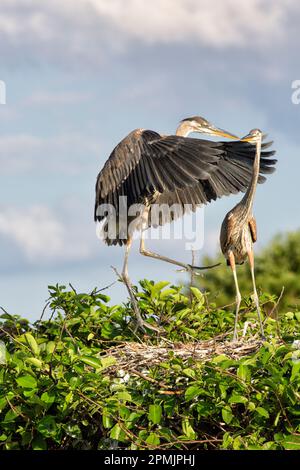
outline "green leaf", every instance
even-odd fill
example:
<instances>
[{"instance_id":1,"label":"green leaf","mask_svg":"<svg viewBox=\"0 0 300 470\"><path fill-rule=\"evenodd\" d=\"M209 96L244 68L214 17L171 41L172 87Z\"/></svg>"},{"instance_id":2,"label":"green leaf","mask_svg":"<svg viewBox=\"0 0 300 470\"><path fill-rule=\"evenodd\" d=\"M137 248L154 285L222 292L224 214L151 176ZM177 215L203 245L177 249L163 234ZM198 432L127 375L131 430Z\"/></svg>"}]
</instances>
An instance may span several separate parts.
<instances>
[{"instance_id":1,"label":"green leaf","mask_svg":"<svg viewBox=\"0 0 300 470\"><path fill-rule=\"evenodd\" d=\"M228 407L222 409L222 417L224 421L226 424L230 424L233 418L234 417L230 408Z\"/></svg>"},{"instance_id":2,"label":"green leaf","mask_svg":"<svg viewBox=\"0 0 300 470\"><path fill-rule=\"evenodd\" d=\"M274 425L276 428L278 424L281 416L281 409L277 414L275 419L274 421Z\"/></svg>"},{"instance_id":3,"label":"green leaf","mask_svg":"<svg viewBox=\"0 0 300 470\"><path fill-rule=\"evenodd\" d=\"M82 439L82 435L80 427L76 424L66 423L63 427L67 435L74 439Z\"/></svg>"},{"instance_id":4,"label":"green leaf","mask_svg":"<svg viewBox=\"0 0 300 470\"><path fill-rule=\"evenodd\" d=\"M16 380L19 386L20 386L23 388L27 388L32 389L37 387L37 382L35 378L30 375L25 375L18 377Z\"/></svg>"},{"instance_id":5,"label":"green leaf","mask_svg":"<svg viewBox=\"0 0 300 470\"><path fill-rule=\"evenodd\" d=\"M146 440L146 443L152 446L158 446L160 443L160 439L158 435L154 433L150 433Z\"/></svg>"},{"instance_id":6,"label":"green leaf","mask_svg":"<svg viewBox=\"0 0 300 470\"><path fill-rule=\"evenodd\" d=\"M114 421L113 421L112 417L107 414L103 414L102 417L102 423L104 428L106 429L110 429L113 425Z\"/></svg>"},{"instance_id":7,"label":"green leaf","mask_svg":"<svg viewBox=\"0 0 300 470\"><path fill-rule=\"evenodd\" d=\"M57 427L56 422L54 416L46 416L40 420L37 426L37 431L38 429L39 433L45 437L55 437L57 431Z\"/></svg>"},{"instance_id":8,"label":"green leaf","mask_svg":"<svg viewBox=\"0 0 300 470\"><path fill-rule=\"evenodd\" d=\"M1 398L0 399L0 411L2 411L2 409L6 407L7 403L7 401L5 397Z\"/></svg>"},{"instance_id":9,"label":"green leaf","mask_svg":"<svg viewBox=\"0 0 300 470\"><path fill-rule=\"evenodd\" d=\"M155 297L162 289L170 284L170 282L166 281L161 281L151 286L151 297Z\"/></svg>"},{"instance_id":10,"label":"green leaf","mask_svg":"<svg viewBox=\"0 0 300 470\"><path fill-rule=\"evenodd\" d=\"M190 401L197 397L198 397L201 392L201 390L198 386L194 385L188 387L185 392L185 399L188 401Z\"/></svg>"},{"instance_id":11,"label":"green leaf","mask_svg":"<svg viewBox=\"0 0 300 470\"><path fill-rule=\"evenodd\" d=\"M100 358L102 368L104 369L116 364L117 362L116 358L111 356L106 356L108 357L101 357L101 360Z\"/></svg>"},{"instance_id":12,"label":"green leaf","mask_svg":"<svg viewBox=\"0 0 300 470\"><path fill-rule=\"evenodd\" d=\"M298 360L294 362L292 369L291 378L290 377L291 382L295 380L296 379L300 379L300 363L299 358Z\"/></svg>"},{"instance_id":13,"label":"green leaf","mask_svg":"<svg viewBox=\"0 0 300 470\"><path fill-rule=\"evenodd\" d=\"M156 404L153 404L149 406L149 411L148 416L150 421L154 424L159 424L161 420L162 416L162 408L161 406Z\"/></svg>"},{"instance_id":14,"label":"green leaf","mask_svg":"<svg viewBox=\"0 0 300 470\"><path fill-rule=\"evenodd\" d=\"M110 434L110 438L118 441L123 442L126 440L126 435L125 433L119 425L120 424L117 424L111 429Z\"/></svg>"},{"instance_id":15,"label":"green leaf","mask_svg":"<svg viewBox=\"0 0 300 470\"><path fill-rule=\"evenodd\" d=\"M290 320L294 319L294 313L292 312L287 312L286 314L285 312L285 317Z\"/></svg>"},{"instance_id":16,"label":"green leaf","mask_svg":"<svg viewBox=\"0 0 300 470\"><path fill-rule=\"evenodd\" d=\"M249 382L251 378L251 373L250 368L246 365L242 364L238 367L237 372L237 376L242 380L246 382Z\"/></svg>"},{"instance_id":17,"label":"green leaf","mask_svg":"<svg viewBox=\"0 0 300 470\"><path fill-rule=\"evenodd\" d=\"M34 439L33 438L32 445L32 449L35 450L47 450L47 445L46 440L39 436Z\"/></svg>"},{"instance_id":18,"label":"green leaf","mask_svg":"<svg viewBox=\"0 0 300 470\"><path fill-rule=\"evenodd\" d=\"M189 377L191 378L195 378L196 374L195 370L191 368L187 368L183 370L183 373Z\"/></svg>"},{"instance_id":19,"label":"green leaf","mask_svg":"<svg viewBox=\"0 0 300 470\"><path fill-rule=\"evenodd\" d=\"M230 360L227 355L222 354L217 356L212 359L212 363L216 364L220 363L224 361L230 361Z\"/></svg>"},{"instance_id":20,"label":"green leaf","mask_svg":"<svg viewBox=\"0 0 300 470\"><path fill-rule=\"evenodd\" d=\"M239 403L244 404L248 402L248 399L244 396L236 394L233 392L232 396L229 399L229 403L233 404L237 404Z\"/></svg>"},{"instance_id":21,"label":"green leaf","mask_svg":"<svg viewBox=\"0 0 300 470\"><path fill-rule=\"evenodd\" d=\"M48 392L44 392L41 396L41 400L45 403L49 405L51 405L55 400L56 396L54 392L50 392L50 391Z\"/></svg>"},{"instance_id":22,"label":"green leaf","mask_svg":"<svg viewBox=\"0 0 300 470\"><path fill-rule=\"evenodd\" d=\"M6 423L13 422L19 414L17 410L16 409L12 410L10 409L5 415L3 422Z\"/></svg>"},{"instance_id":23,"label":"green leaf","mask_svg":"<svg viewBox=\"0 0 300 470\"><path fill-rule=\"evenodd\" d=\"M300 435L292 434L285 436L282 442L283 447L288 450L300 450Z\"/></svg>"},{"instance_id":24,"label":"green leaf","mask_svg":"<svg viewBox=\"0 0 300 470\"><path fill-rule=\"evenodd\" d=\"M117 393L118 400L123 401L132 401L132 399L131 394L126 391L122 391Z\"/></svg>"},{"instance_id":25,"label":"green leaf","mask_svg":"<svg viewBox=\"0 0 300 470\"><path fill-rule=\"evenodd\" d=\"M192 426L188 417L184 417L182 421L182 427L183 433L187 438L191 440L195 440L197 436Z\"/></svg>"},{"instance_id":26,"label":"green leaf","mask_svg":"<svg viewBox=\"0 0 300 470\"><path fill-rule=\"evenodd\" d=\"M46 350L47 354L52 354L55 348L55 342L53 341L49 341L46 346Z\"/></svg>"},{"instance_id":27,"label":"green leaf","mask_svg":"<svg viewBox=\"0 0 300 470\"><path fill-rule=\"evenodd\" d=\"M80 356L79 359L82 363L83 362L88 365L96 369L102 369L102 364L101 360L95 357L89 356Z\"/></svg>"},{"instance_id":28,"label":"green leaf","mask_svg":"<svg viewBox=\"0 0 300 470\"><path fill-rule=\"evenodd\" d=\"M39 347L34 337L29 333L25 333L24 336L28 345L29 346L31 350L34 355L39 355Z\"/></svg>"},{"instance_id":29,"label":"green leaf","mask_svg":"<svg viewBox=\"0 0 300 470\"><path fill-rule=\"evenodd\" d=\"M233 446L233 450L240 450L243 445L243 442L240 436L237 436L233 441L232 448Z\"/></svg>"},{"instance_id":30,"label":"green leaf","mask_svg":"<svg viewBox=\"0 0 300 470\"><path fill-rule=\"evenodd\" d=\"M204 303L204 296L203 294L198 288L191 286L190 289L193 294L193 296L197 299L198 303L200 303L201 307Z\"/></svg>"},{"instance_id":31,"label":"green leaf","mask_svg":"<svg viewBox=\"0 0 300 470\"><path fill-rule=\"evenodd\" d=\"M41 360L34 357L30 357L25 359L26 363L28 363L39 369L41 369L43 364L43 362Z\"/></svg>"},{"instance_id":32,"label":"green leaf","mask_svg":"<svg viewBox=\"0 0 300 470\"><path fill-rule=\"evenodd\" d=\"M258 406L255 411L261 416L267 418L269 418L269 413L265 408L261 407Z\"/></svg>"}]
</instances>

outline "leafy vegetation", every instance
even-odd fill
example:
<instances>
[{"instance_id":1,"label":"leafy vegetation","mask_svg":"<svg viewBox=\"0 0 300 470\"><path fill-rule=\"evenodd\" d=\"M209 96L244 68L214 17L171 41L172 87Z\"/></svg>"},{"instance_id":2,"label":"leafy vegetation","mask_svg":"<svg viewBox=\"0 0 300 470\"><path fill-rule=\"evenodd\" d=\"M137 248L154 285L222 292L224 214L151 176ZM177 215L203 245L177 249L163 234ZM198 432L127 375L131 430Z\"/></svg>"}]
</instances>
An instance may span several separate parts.
<instances>
[{"instance_id":1,"label":"leafy vegetation","mask_svg":"<svg viewBox=\"0 0 300 470\"><path fill-rule=\"evenodd\" d=\"M192 356L187 358L176 357L170 346L169 358L144 370L121 369L110 351L118 346L121 352L124 344L141 342L155 347L164 342L184 344L228 334L232 334L234 316L231 308L218 308L195 287L186 296L181 289L163 282L157 284L144 280L137 294L141 310L148 321L158 323L163 331L162 335L135 332L131 319L131 305L110 306L108 297L99 292L81 294L61 286L50 286L50 299L51 319L38 321L32 325L24 319L5 313L1 316L0 336L7 346L6 364L0 365L0 449L98 449L119 448L142 449L300 449L300 312L283 310L276 320L270 316L265 316L266 341L255 353L237 360L225 355L216 354L205 362L195 361ZM241 317L255 325L256 313L248 298ZM276 297L263 294L260 299L262 308L276 305ZM249 328L247 335L254 334Z\"/></svg>"}]
</instances>

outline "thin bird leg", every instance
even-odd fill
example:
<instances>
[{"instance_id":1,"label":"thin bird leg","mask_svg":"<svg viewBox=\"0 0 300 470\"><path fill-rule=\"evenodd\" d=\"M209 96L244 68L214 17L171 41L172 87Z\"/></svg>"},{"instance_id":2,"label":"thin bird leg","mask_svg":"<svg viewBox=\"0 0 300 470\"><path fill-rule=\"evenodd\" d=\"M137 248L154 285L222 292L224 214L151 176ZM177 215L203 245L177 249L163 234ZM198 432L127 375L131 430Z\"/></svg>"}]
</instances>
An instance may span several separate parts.
<instances>
[{"instance_id":1,"label":"thin bird leg","mask_svg":"<svg viewBox=\"0 0 300 470\"><path fill-rule=\"evenodd\" d=\"M233 253L229 251L229 255L228 257L230 265L233 275L235 284L236 292L236 306L235 321L234 328L233 341L237 341L237 331L238 319L239 311L241 300L241 296L239 288L237 276L236 271L235 258Z\"/></svg>"},{"instance_id":2,"label":"thin bird leg","mask_svg":"<svg viewBox=\"0 0 300 470\"><path fill-rule=\"evenodd\" d=\"M262 321L262 317L261 312L258 295L256 287L255 277L254 266L254 255L253 250L249 250L251 251L248 251L248 256L250 267L252 280L254 293L254 299L257 311L259 322L260 330L262 339L265 339L264 331Z\"/></svg>"},{"instance_id":3,"label":"thin bird leg","mask_svg":"<svg viewBox=\"0 0 300 470\"><path fill-rule=\"evenodd\" d=\"M140 329L144 331L146 327L154 331L160 331L159 329L149 324L143 320L136 298L134 294L132 284L129 277L128 272L128 262L129 254L132 242L132 238L129 238L125 247L125 255L122 273L122 279L126 286L130 297L133 308L136 318L137 326L136 324L136 329Z\"/></svg>"},{"instance_id":4,"label":"thin bird leg","mask_svg":"<svg viewBox=\"0 0 300 470\"><path fill-rule=\"evenodd\" d=\"M145 256L155 258L153 259L158 259L172 264L183 267L186 271L191 271L191 267L189 264L185 264L181 262L177 261L150 251L149 250L145 248L144 231L143 229L141 232L140 249L140 253Z\"/></svg>"}]
</instances>

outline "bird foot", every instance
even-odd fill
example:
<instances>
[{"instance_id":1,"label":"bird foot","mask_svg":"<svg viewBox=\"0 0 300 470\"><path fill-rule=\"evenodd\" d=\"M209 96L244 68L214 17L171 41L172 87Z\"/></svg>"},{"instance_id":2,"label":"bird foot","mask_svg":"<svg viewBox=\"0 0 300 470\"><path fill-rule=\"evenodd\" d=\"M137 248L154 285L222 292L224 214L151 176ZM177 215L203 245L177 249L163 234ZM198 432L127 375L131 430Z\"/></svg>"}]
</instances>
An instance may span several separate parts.
<instances>
[{"instance_id":1,"label":"bird foot","mask_svg":"<svg viewBox=\"0 0 300 470\"><path fill-rule=\"evenodd\" d=\"M236 343L240 342L239 341L238 337L233 337L231 341L231 344Z\"/></svg>"},{"instance_id":2,"label":"bird foot","mask_svg":"<svg viewBox=\"0 0 300 470\"><path fill-rule=\"evenodd\" d=\"M193 270L192 269L190 265L186 265L185 267L182 267L178 269L176 269L176 272L185 272L192 273ZM198 274L196 273L195 273L196 275Z\"/></svg>"},{"instance_id":3,"label":"bird foot","mask_svg":"<svg viewBox=\"0 0 300 470\"><path fill-rule=\"evenodd\" d=\"M150 324L144 320L139 318L138 320L137 318L136 325L134 331L135 332L137 332L139 330L146 332L146 328L147 329L151 330L159 334L160 333L164 332L163 331L160 327L154 326Z\"/></svg>"},{"instance_id":4,"label":"bird foot","mask_svg":"<svg viewBox=\"0 0 300 470\"><path fill-rule=\"evenodd\" d=\"M197 276L199 276L202 274L198 272L196 272L197 270L201 271L214 268L219 266L223 263L217 263L217 264L205 266L194 266L189 264L182 268L175 270L178 272L185 272L192 273Z\"/></svg>"},{"instance_id":5,"label":"bird foot","mask_svg":"<svg viewBox=\"0 0 300 470\"><path fill-rule=\"evenodd\" d=\"M212 269L221 265L223 263L219 262L221 263L217 263L212 265L204 266L199 267L201 266L198 266L188 265L192 271L195 270L203 270Z\"/></svg>"}]
</instances>

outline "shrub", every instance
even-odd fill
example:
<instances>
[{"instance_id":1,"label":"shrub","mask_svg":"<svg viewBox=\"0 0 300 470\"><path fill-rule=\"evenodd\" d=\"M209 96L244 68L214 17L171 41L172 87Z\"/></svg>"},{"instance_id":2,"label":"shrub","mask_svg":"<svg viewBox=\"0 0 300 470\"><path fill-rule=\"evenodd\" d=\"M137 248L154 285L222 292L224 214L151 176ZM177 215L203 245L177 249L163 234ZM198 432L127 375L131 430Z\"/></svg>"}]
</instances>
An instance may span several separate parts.
<instances>
[{"instance_id":1,"label":"shrub","mask_svg":"<svg viewBox=\"0 0 300 470\"><path fill-rule=\"evenodd\" d=\"M137 293L141 310L148 321L158 323L164 333L135 333L131 318L130 304L110 306L108 297L96 291L84 295L62 286L50 286L51 319L38 321L31 325L25 320L7 313L1 316L1 338L7 346L6 364L0 365L0 449L98 449L119 448L142 449L267 449L300 448L300 351L298 347L300 335L300 311L283 311L277 321L271 318L265 320L267 339L255 352L245 357L236 358L215 352L207 361L196 361L192 355L181 357L174 355L173 346L182 347L215 338L223 338L232 333L234 315L230 309L218 309L196 288L192 288L192 300L182 293L182 289L164 282L155 284L144 279L141 291ZM114 351L122 356L122 347L158 347L170 344L167 358L146 368L119 367ZM256 315L249 300L241 319L256 322ZM262 295L260 304L275 304L275 297Z\"/></svg>"}]
</instances>

